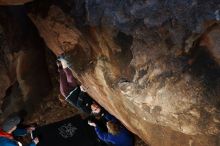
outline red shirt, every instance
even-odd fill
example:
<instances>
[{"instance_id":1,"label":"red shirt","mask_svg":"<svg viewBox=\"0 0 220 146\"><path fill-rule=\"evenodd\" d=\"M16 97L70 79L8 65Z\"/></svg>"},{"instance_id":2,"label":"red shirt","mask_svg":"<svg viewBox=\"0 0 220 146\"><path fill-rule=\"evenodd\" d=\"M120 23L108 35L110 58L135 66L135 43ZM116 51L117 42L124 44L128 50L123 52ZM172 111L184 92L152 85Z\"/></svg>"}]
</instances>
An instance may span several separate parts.
<instances>
[{"instance_id":1,"label":"red shirt","mask_svg":"<svg viewBox=\"0 0 220 146\"><path fill-rule=\"evenodd\" d=\"M13 135L3 131L4 130L0 129L0 137L4 137L9 139L13 139Z\"/></svg>"}]
</instances>

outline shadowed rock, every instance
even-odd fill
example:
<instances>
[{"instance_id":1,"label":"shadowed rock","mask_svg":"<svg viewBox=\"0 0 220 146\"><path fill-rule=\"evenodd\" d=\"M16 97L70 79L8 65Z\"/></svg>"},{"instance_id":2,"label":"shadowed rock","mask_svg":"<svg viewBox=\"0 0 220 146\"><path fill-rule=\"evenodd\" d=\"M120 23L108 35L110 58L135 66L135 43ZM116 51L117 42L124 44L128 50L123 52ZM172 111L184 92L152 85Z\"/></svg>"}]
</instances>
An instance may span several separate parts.
<instances>
[{"instance_id":1,"label":"shadowed rock","mask_svg":"<svg viewBox=\"0 0 220 146\"><path fill-rule=\"evenodd\" d=\"M28 2L34 1L32 0L0 0L0 5L22 5Z\"/></svg>"},{"instance_id":2,"label":"shadowed rock","mask_svg":"<svg viewBox=\"0 0 220 146\"><path fill-rule=\"evenodd\" d=\"M0 24L3 28L2 35L2 43L0 48L1 56L0 54L1 62L1 70L0 72L2 80L0 82L1 88L1 92L0 96L2 113L1 120L8 115L14 112L18 112L24 109L29 115L35 110L35 106L39 104L45 96L47 96L51 88L50 80L48 74L47 70L47 66L45 58L44 46L42 41L38 35L35 28L31 23L26 14L24 7L20 6L16 6L12 7L9 7L0 7L0 18L5 21L1 21Z\"/></svg>"},{"instance_id":3,"label":"shadowed rock","mask_svg":"<svg viewBox=\"0 0 220 146\"><path fill-rule=\"evenodd\" d=\"M84 0L80 1L76 0L58 1L55 0L46 7L41 7L45 2L35 3L29 7L30 11L29 16L47 45L56 55L64 54L74 74L88 90L88 93L98 102L110 112L123 122L129 129L153 146L184 146L188 145L205 146L219 146L220 122L220 78L219 57L218 36L219 24L218 13L220 4L219 0L208 1L204 0L169 1L151 0L146 1L142 0L138 1L130 0L112 1Z\"/></svg>"},{"instance_id":4,"label":"shadowed rock","mask_svg":"<svg viewBox=\"0 0 220 146\"><path fill-rule=\"evenodd\" d=\"M89 94L110 112L118 118L132 131L154 146L186 145L207 146L211 145L218 146L218 136L220 132L220 118L219 113L220 97L220 86L219 82L220 78L220 69L218 64L217 41L217 34L212 36L212 31L206 32L214 25L218 25L215 11L219 9L220 2L216 0L211 2L203 0L195 1L135 1L131 0L117 1L101 1L92 0L88 1L73 1L59 2L49 8L47 16L43 17L34 13L30 14L30 17L35 24L48 46L55 54L65 53L74 74L88 89ZM200 45L205 37L211 38L211 45ZM76 8L82 12L74 14ZM67 38L65 43L62 38ZM86 21L79 21L80 18Z\"/></svg>"}]
</instances>

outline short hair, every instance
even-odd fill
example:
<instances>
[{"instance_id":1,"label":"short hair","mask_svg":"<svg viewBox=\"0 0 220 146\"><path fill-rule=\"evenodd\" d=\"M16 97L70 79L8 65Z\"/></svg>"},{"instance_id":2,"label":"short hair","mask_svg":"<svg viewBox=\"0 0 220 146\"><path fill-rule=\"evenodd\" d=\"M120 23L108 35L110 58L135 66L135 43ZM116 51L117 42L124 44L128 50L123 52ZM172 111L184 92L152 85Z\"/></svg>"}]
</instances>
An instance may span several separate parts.
<instances>
[{"instance_id":1,"label":"short hair","mask_svg":"<svg viewBox=\"0 0 220 146\"><path fill-rule=\"evenodd\" d=\"M118 124L117 124L112 121L108 121L107 123L108 127L107 125L108 129L108 132L113 135L117 135L120 131L120 129L118 128L120 128Z\"/></svg>"}]
</instances>

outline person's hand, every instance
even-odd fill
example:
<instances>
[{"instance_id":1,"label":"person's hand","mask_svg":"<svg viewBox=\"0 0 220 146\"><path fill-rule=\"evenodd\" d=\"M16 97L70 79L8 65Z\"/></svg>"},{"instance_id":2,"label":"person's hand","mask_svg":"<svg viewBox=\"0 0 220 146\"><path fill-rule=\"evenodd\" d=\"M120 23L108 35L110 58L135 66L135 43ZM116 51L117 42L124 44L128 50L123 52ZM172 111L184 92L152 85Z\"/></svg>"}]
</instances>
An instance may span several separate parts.
<instances>
[{"instance_id":1,"label":"person's hand","mask_svg":"<svg viewBox=\"0 0 220 146\"><path fill-rule=\"evenodd\" d=\"M60 61L63 68L64 69L69 67L68 63L64 58L60 58Z\"/></svg>"},{"instance_id":2,"label":"person's hand","mask_svg":"<svg viewBox=\"0 0 220 146\"><path fill-rule=\"evenodd\" d=\"M56 61L57 67L60 68L61 67L62 69L62 65L60 61Z\"/></svg>"},{"instance_id":3,"label":"person's hand","mask_svg":"<svg viewBox=\"0 0 220 146\"><path fill-rule=\"evenodd\" d=\"M96 127L96 124L94 122L88 121L88 124L91 126Z\"/></svg>"},{"instance_id":4,"label":"person's hand","mask_svg":"<svg viewBox=\"0 0 220 146\"><path fill-rule=\"evenodd\" d=\"M86 92L86 90L84 86L82 84L80 87L81 91Z\"/></svg>"},{"instance_id":5,"label":"person's hand","mask_svg":"<svg viewBox=\"0 0 220 146\"><path fill-rule=\"evenodd\" d=\"M63 98L66 98L61 95L58 95L58 98L62 106L63 107L67 105L67 101Z\"/></svg>"},{"instance_id":6,"label":"person's hand","mask_svg":"<svg viewBox=\"0 0 220 146\"><path fill-rule=\"evenodd\" d=\"M36 129L36 128L32 126L27 128L27 132L30 133Z\"/></svg>"},{"instance_id":7,"label":"person's hand","mask_svg":"<svg viewBox=\"0 0 220 146\"><path fill-rule=\"evenodd\" d=\"M39 138L37 137L35 138L34 138L33 142L37 145L39 142Z\"/></svg>"}]
</instances>

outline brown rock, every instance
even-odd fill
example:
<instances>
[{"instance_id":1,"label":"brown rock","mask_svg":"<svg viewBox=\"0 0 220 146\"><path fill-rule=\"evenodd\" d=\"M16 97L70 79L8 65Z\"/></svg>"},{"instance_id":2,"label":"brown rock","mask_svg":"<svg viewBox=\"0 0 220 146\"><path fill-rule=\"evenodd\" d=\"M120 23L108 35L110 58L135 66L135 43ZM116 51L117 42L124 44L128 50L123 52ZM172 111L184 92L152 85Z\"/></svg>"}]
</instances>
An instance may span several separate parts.
<instances>
[{"instance_id":1,"label":"brown rock","mask_svg":"<svg viewBox=\"0 0 220 146\"><path fill-rule=\"evenodd\" d=\"M75 26L74 22L69 15L64 13L61 9L55 6L51 6L47 17L43 18L30 14L31 19L32 19L49 48L57 55L65 52L67 60L69 62L74 74L82 83L86 87L89 94L98 102L111 113L121 120L124 125L151 145L154 146L184 146L188 145L203 146L219 146L218 137L220 130L220 126L218 122L212 118L219 117L219 90L220 85L218 81L219 75L215 76L215 85L212 89L208 88L205 78L209 79L210 75L206 75L205 72L200 72L200 75L196 75L188 70L184 73L184 67L187 63L176 57L176 45L171 51L155 32L145 27L140 27L135 30L133 36L122 32L116 28L104 25L100 27L89 27L80 32ZM153 26L162 25L158 21L153 24ZM109 19L106 17L101 20ZM178 35L177 31L174 35Z\"/></svg>"},{"instance_id":2,"label":"brown rock","mask_svg":"<svg viewBox=\"0 0 220 146\"><path fill-rule=\"evenodd\" d=\"M211 28L208 32L204 34L201 40L200 44L203 46L207 47L211 54L218 63L219 65L220 63L220 26L216 25L213 25L215 26Z\"/></svg>"},{"instance_id":3,"label":"brown rock","mask_svg":"<svg viewBox=\"0 0 220 146\"><path fill-rule=\"evenodd\" d=\"M67 25L63 22L68 22L68 24L74 24L73 20L69 17L64 15L61 10L57 8L54 6L52 6L49 11L48 13L49 13L48 17L45 19L41 19L43 18L31 15L30 16L30 17L40 31L40 34L46 41L47 39L46 43L49 48L53 48L52 51L57 55L59 55L67 51L69 51L73 49L80 39L80 33L75 27L69 26L65 26Z\"/></svg>"},{"instance_id":4,"label":"brown rock","mask_svg":"<svg viewBox=\"0 0 220 146\"><path fill-rule=\"evenodd\" d=\"M0 104L1 106L4 99L2 99L6 96L6 92L9 87L13 84L13 82L8 75L8 73L5 67L6 66L2 66L1 64L0 71L1 69L0 76L1 83L0 86L0 100L1 102Z\"/></svg>"},{"instance_id":5,"label":"brown rock","mask_svg":"<svg viewBox=\"0 0 220 146\"><path fill-rule=\"evenodd\" d=\"M30 2L34 0L0 0L0 5L22 5L29 2Z\"/></svg>"},{"instance_id":6,"label":"brown rock","mask_svg":"<svg viewBox=\"0 0 220 146\"><path fill-rule=\"evenodd\" d=\"M23 12L22 9L15 9L11 8L9 12L7 6L0 9L1 12L0 17L3 21L0 24L4 30L1 34L0 40L1 44L0 49L1 54L0 56L1 62L0 66L1 70L0 72L1 76L0 86L1 92L0 96L1 102L1 108L3 111L0 121L6 116L14 112L18 112L22 110L26 110L27 114L31 114L44 97L47 96L51 88L50 79L48 75L47 66L45 58L45 52L43 42L36 32L33 26L29 25L30 24ZM20 16L16 15L20 13ZM7 17L8 14L11 17Z\"/></svg>"}]
</instances>

